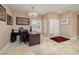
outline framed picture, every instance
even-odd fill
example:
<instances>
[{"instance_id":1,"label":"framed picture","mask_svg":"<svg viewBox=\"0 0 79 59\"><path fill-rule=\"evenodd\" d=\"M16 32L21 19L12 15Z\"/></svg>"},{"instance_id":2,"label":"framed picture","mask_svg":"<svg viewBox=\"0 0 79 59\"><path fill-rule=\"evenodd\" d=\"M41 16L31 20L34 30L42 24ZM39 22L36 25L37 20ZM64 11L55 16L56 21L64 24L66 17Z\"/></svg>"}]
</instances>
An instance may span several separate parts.
<instances>
[{"instance_id":1,"label":"framed picture","mask_svg":"<svg viewBox=\"0 0 79 59\"><path fill-rule=\"evenodd\" d=\"M16 25L29 25L29 18L20 17L16 17Z\"/></svg>"},{"instance_id":2,"label":"framed picture","mask_svg":"<svg viewBox=\"0 0 79 59\"><path fill-rule=\"evenodd\" d=\"M13 25L13 17L11 17L11 16L7 14L6 17L7 15L7 25Z\"/></svg>"},{"instance_id":3,"label":"framed picture","mask_svg":"<svg viewBox=\"0 0 79 59\"><path fill-rule=\"evenodd\" d=\"M5 21L6 19L6 10L0 3L0 20Z\"/></svg>"},{"instance_id":4,"label":"framed picture","mask_svg":"<svg viewBox=\"0 0 79 59\"><path fill-rule=\"evenodd\" d=\"M61 20L61 24L70 24L70 17L65 17L67 18L62 18Z\"/></svg>"}]
</instances>

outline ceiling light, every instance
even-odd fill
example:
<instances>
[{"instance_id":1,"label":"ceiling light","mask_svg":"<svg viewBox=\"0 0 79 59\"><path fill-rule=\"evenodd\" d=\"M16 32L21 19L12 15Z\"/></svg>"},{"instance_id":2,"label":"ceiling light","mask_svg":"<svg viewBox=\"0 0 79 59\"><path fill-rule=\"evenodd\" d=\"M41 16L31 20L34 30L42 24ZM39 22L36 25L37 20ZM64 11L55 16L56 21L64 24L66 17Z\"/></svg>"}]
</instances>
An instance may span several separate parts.
<instances>
[{"instance_id":1,"label":"ceiling light","mask_svg":"<svg viewBox=\"0 0 79 59\"><path fill-rule=\"evenodd\" d=\"M34 17L38 16L37 15L36 11L34 7L31 8L33 9L29 12L29 16Z\"/></svg>"}]
</instances>

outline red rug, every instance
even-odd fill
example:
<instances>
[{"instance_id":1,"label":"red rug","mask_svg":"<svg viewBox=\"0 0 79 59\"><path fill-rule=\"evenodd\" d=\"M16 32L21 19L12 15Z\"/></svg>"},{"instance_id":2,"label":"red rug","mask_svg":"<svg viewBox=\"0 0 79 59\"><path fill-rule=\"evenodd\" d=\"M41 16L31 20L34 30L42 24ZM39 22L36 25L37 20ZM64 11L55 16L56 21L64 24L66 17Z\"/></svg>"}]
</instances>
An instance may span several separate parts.
<instances>
[{"instance_id":1,"label":"red rug","mask_svg":"<svg viewBox=\"0 0 79 59\"><path fill-rule=\"evenodd\" d=\"M49 38L59 43L65 41L70 40L70 39L60 36L55 37Z\"/></svg>"}]
</instances>

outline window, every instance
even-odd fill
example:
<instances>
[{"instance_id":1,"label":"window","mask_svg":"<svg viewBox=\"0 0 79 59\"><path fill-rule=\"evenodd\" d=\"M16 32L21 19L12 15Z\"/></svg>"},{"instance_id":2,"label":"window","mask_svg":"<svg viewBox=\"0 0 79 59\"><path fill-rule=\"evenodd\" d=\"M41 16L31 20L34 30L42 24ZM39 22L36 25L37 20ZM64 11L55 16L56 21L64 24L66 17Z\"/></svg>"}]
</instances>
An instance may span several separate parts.
<instances>
[{"instance_id":1,"label":"window","mask_svg":"<svg viewBox=\"0 0 79 59\"><path fill-rule=\"evenodd\" d=\"M41 28L42 22L41 20L32 20L32 30L33 32L37 32L41 33L42 27Z\"/></svg>"}]
</instances>

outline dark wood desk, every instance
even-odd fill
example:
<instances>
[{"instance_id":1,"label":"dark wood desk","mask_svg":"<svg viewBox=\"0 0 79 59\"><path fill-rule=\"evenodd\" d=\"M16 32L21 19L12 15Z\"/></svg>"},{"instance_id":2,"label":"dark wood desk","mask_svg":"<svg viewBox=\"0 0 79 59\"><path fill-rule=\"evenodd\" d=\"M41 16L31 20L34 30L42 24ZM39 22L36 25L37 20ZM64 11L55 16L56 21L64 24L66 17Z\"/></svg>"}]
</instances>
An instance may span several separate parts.
<instances>
[{"instance_id":1,"label":"dark wood desk","mask_svg":"<svg viewBox=\"0 0 79 59\"><path fill-rule=\"evenodd\" d=\"M40 44L40 34L35 32L31 32L27 33L29 34L29 42L28 40L29 46L33 46L39 44ZM17 37L18 34L19 36L19 32L13 32L15 33L11 33L16 37L11 37L14 39L11 39L11 42L15 42L17 40L16 36ZM26 39L27 39L27 38L26 37Z\"/></svg>"},{"instance_id":2,"label":"dark wood desk","mask_svg":"<svg viewBox=\"0 0 79 59\"><path fill-rule=\"evenodd\" d=\"M29 46L33 46L39 44L40 44L40 34L38 33L30 32L29 35Z\"/></svg>"}]
</instances>

